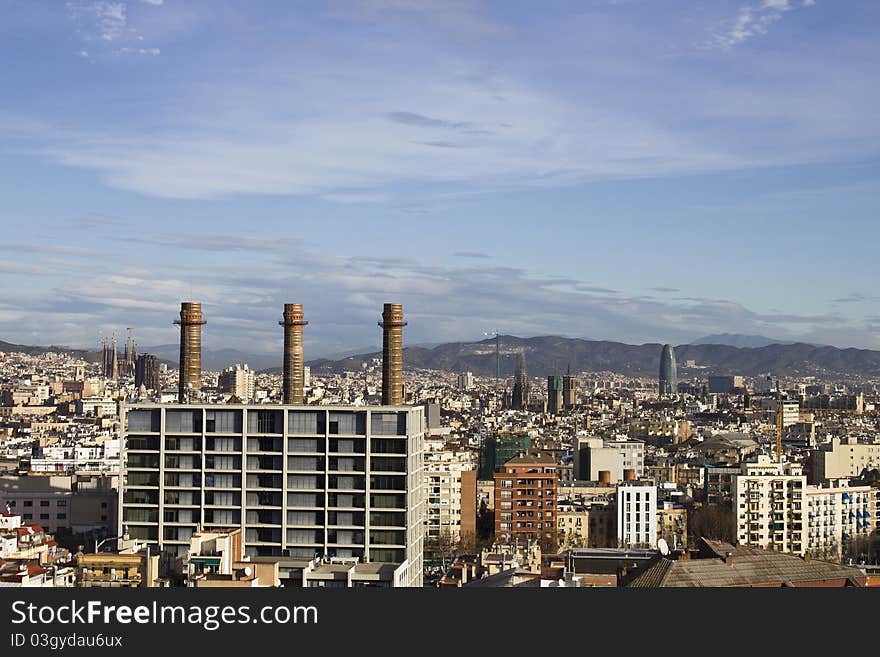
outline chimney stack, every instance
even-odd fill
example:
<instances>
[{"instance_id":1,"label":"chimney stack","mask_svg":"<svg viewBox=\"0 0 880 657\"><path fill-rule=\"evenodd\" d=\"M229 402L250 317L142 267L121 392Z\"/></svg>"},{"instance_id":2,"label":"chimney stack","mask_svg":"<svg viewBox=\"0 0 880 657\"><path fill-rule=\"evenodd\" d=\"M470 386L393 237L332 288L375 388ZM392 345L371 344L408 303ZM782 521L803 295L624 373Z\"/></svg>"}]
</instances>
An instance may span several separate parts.
<instances>
[{"instance_id":1,"label":"chimney stack","mask_svg":"<svg viewBox=\"0 0 880 657\"><path fill-rule=\"evenodd\" d=\"M190 387L194 390L199 390L201 386L201 326L206 323L202 318L201 302L181 302L180 320L175 320L174 324L180 325L179 389L178 396L178 401L183 404L186 400L186 391Z\"/></svg>"},{"instance_id":2,"label":"chimney stack","mask_svg":"<svg viewBox=\"0 0 880 657\"><path fill-rule=\"evenodd\" d=\"M309 323L303 320L302 304L284 304L283 320L278 323L284 327L283 382L283 404L303 404L304 398L303 339L302 335L303 327Z\"/></svg>"},{"instance_id":3,"label":"chimney stack","mask_svg":"<svg viewBox=\"0 0 880 657\"><path fill-rule=\"evenodd\" d=\"M382 405L402 405L404 401L402 339L402 328L408 324L403 319L402 304L385 303L382 317L383 321L378 323L383 329L383 362Z\"/></svg>"}]
</instances>

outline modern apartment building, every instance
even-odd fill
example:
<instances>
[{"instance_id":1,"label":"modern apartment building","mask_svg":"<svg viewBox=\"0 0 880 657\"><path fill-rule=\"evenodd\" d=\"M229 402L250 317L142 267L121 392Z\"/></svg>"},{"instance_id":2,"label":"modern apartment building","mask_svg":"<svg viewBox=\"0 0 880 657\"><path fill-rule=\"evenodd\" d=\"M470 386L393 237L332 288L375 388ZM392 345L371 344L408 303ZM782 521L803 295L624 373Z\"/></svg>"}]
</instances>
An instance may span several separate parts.
<instances>
[{"instance_id":1,"label":"modern apartment building","mask_svg":"<svg viewBox=\"0 0 880 657\"><path fill-rule=\"evenodd\" d=\"M242 401L249 401L254 398L255 388L255 373L251 370L247 364L242 365L238 364L229 367L219 374L218 381L218 387L221 392L233 395Z\"/></svg>"},{"instance_id":2,"label":"modern apartment building","mask_svg":"<svg viewBox=\"0 0 880 657\"><path fill-rule=\"evenodd\" d=\"M803 555L807 548L808 526L805 503L806 479L799 465L775 462L765 455L760 455L757 462L743 463L740 474L733 476L733 496L737 542L744 545L754 545L759 547Z\"/></svg>"},{"instance_id":3,"label":"modern apartment building","mask_svg":"<svg viewBox=\"0 0 880 657\"><path fill-rule=\"evenodd\" d=\"M839 560L844 557L846 552L859 552L859 542L865 542L877 526L877 508L880 491L869 486L850 486L847 479L827 481L823 486L807 486L805 496L808 515L808 538L807 551L814 557Z\"/></svg>"},{"instance_id":4,"label":"modern apartment building","mask_svg":"<svg viewBox=\"0 0 880 657\"><path fill-rule=\"evenodd\" d=\"M657 514L658 494L656 485L635 482L621 484L617 490L617 535L619 547L628 547L651 548L655 547L657 542Z\"/></svg>"},{"instance_id":5,"label":"modern apartment building","mask_svg":"<svg viewBox=\"0 0 880 657\"><path fill-rule=\"evenodd\" d=\"M476 453L472 451L456 451L445 447L443 439L426 439L424 457L425 465L425 541L447 539L453 542L462 541L473 541L476 533L476 501L477 497L476 482Z\"/></svg>"},{"instance_id":6,"label":"modern apartment building","mask_svg":"<svg viewBox=\"0 0 880 657\"><path fill-rule=\"evenodd\" d=\"M122 453L123 483L120 487L120 534L124 522L132 538L148 542L172 557L184 558L196 529L243 527L246 556L317 557L357 559L361 562L407 564L404 579L411 586L421 586L424 523L423 464L424 409L417 406L311 406L283 405L263 406L195 404L181 405L139 404L124 409L127 425Z\"/></svg>"},{"instance_id":7,"label":"modern apartment building","mask_svg":"<svg viewBox=\"0 0 880 657\"><path fill-rule=\"evenodd\" d=\"M811 483L819 483L829 480L850 477L858 477L864 469L873 469L880 468L880 443L860 443L854 438L842 440L836 437L829 442L821 446L813 452L810 477Z\"/></svg>"},{"instance_id":8,"label":"modern apartment building","mask_svg":"<svg viewBox=\"0 0 880 657\"><path fill-rule=\"evenodd\" d=\"M556 459L549 453L536 450L531 450L509 460L494 474L495 490L495 541L506 543L537 541L545 551L555 549L557 545L557 500L558 480Z\"/></svg>"}]
</instances>

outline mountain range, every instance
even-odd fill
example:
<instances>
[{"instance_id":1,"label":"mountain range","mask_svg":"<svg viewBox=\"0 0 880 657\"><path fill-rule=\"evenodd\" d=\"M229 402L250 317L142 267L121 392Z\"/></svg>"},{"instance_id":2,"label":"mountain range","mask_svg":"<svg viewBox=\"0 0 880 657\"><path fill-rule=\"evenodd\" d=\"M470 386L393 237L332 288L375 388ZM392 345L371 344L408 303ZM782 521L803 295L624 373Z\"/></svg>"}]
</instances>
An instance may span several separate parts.
<instances>
[{"instance_id":1,"label":"mountain range","mask_svg":"<svg viewBox=\"0 0 880 657\"><path fill-rule=\"evenodd\" d=\"M800 343L773 343L758 347L738 347L722 344L687 344L674 347L680 373L687 373L686 362L693 360L702 374L738 374L753 376L769 373L776 375L880 376L880 351L850 348L844 349ZM529 376L544 376L563 373L570 367L573 372L588 371L609 371L626 375L657 376L662 345L658 343L632 345L610 341L600 341L552 336L525 338L502 336L500 365L501 377L511 376L515 372L520 351L524 353ZM443 344L433 348L411 347L404 349L404 361L407 367L458 372L469 371L482 376L494 376L496 366L495 341L491 338L480 342L463 342ZM381 357L381 351L334 360L320 359L309 363L313 372L341 372L360 368L362 363Z\"/></svg>"},{"instance_id":2,"label":"mountain range","mask_svg":"<svg viewBox=\"0 0 880 657\"><path fill-rule=\"evenodd\" d=\"M740 374L750 376L771 373L775 375L880 376L880 351L796 343L781 343L762 338L770 343L752 347L703 342L713 337L731 342L762 337L721 334L674 347L680 374L688 375L687 361L694 361L700 374ZM653 376L657 374L662 345L658 343L634 345L611 341L547 336L524 338L506 335L501 337L500 371L503 377L511 376L516 370L519 352L524 353L529 376L544 376L563 373L570 367L573 372L590 371L609 371L627 375ZM479 376L494 376L496 367L495 340L491 338L482 341L446 343L435 346L411 346L404 349L404 361L407 367L457 372L470 371ZM204 369L217 371L234 363L248 363L252 370L278 372L281 354L253 354L234 349L203 350L202 363ZM360 369L361 364L381 357L381 351L374 350L340 358L319 358L306 362L316 374ZM65 352L97 363L101 352L58 346L41 347L20 345L0 341L0 351L30 353ZM175 365L180 351L176 344L139 348L142 353L152 353L171 365Z\"/></svg>"},{"instance_id":3,"label":"mountain range","mask_svg":"<svg viewBox=\"0 0 880 657\"><path fill-rule=\"evenodd\" d=\"M793 341L780 340L758 335L750 335L726 333L705 336L691 342L692 345L711 344L724 345L742 348L758 348L768 346L774 344L793 344Z\"/></svg>"}]
</instances>

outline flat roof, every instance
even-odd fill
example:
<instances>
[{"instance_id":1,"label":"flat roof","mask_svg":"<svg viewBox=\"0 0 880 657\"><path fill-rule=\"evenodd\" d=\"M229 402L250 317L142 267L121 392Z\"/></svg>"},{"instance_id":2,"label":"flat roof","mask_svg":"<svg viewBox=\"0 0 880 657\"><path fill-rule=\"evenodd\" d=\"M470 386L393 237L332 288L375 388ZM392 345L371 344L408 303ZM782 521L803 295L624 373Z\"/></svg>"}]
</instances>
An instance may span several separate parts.
<instances>
[{"instance_id":1,"label":"flat roof","mask_svg":"<svg viewBox=\"0 0 880 657\"><path fill-rule=\"evenodd\" d=\"M129 409L157 409L162 408L175 410L200 409L208 408L222 410L292 410L315 411L327 410L360 411L376 410L385 411L407 411L417 409L424 409L424 405L303 405L281 404L225 404L221 402L211 402L189 403L185 404L175 403L142 402L128 405L123 402L122 407Z\"/></svg>"}]
</instances>

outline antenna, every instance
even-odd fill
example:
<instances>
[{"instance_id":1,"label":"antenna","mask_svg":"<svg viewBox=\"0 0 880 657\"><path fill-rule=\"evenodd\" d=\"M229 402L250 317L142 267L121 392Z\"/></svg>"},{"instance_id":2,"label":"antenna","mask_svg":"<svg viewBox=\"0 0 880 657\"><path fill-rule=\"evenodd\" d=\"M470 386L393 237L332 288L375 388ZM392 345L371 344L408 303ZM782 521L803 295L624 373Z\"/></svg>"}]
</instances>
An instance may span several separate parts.
<instances>
[{"instance_id":1,"label":"antenna","mask_svg":"<svg viewBox=\"0 0 880 657\"><path fill-rule=\"evenodd\" d=\"M496 370L495 374L496 384L497 389L500 379L500 334L498 330L493 331L495 332L484 332L483 336L491 337L495 337L496 361Z\"/></svg>"}]
</instances>

